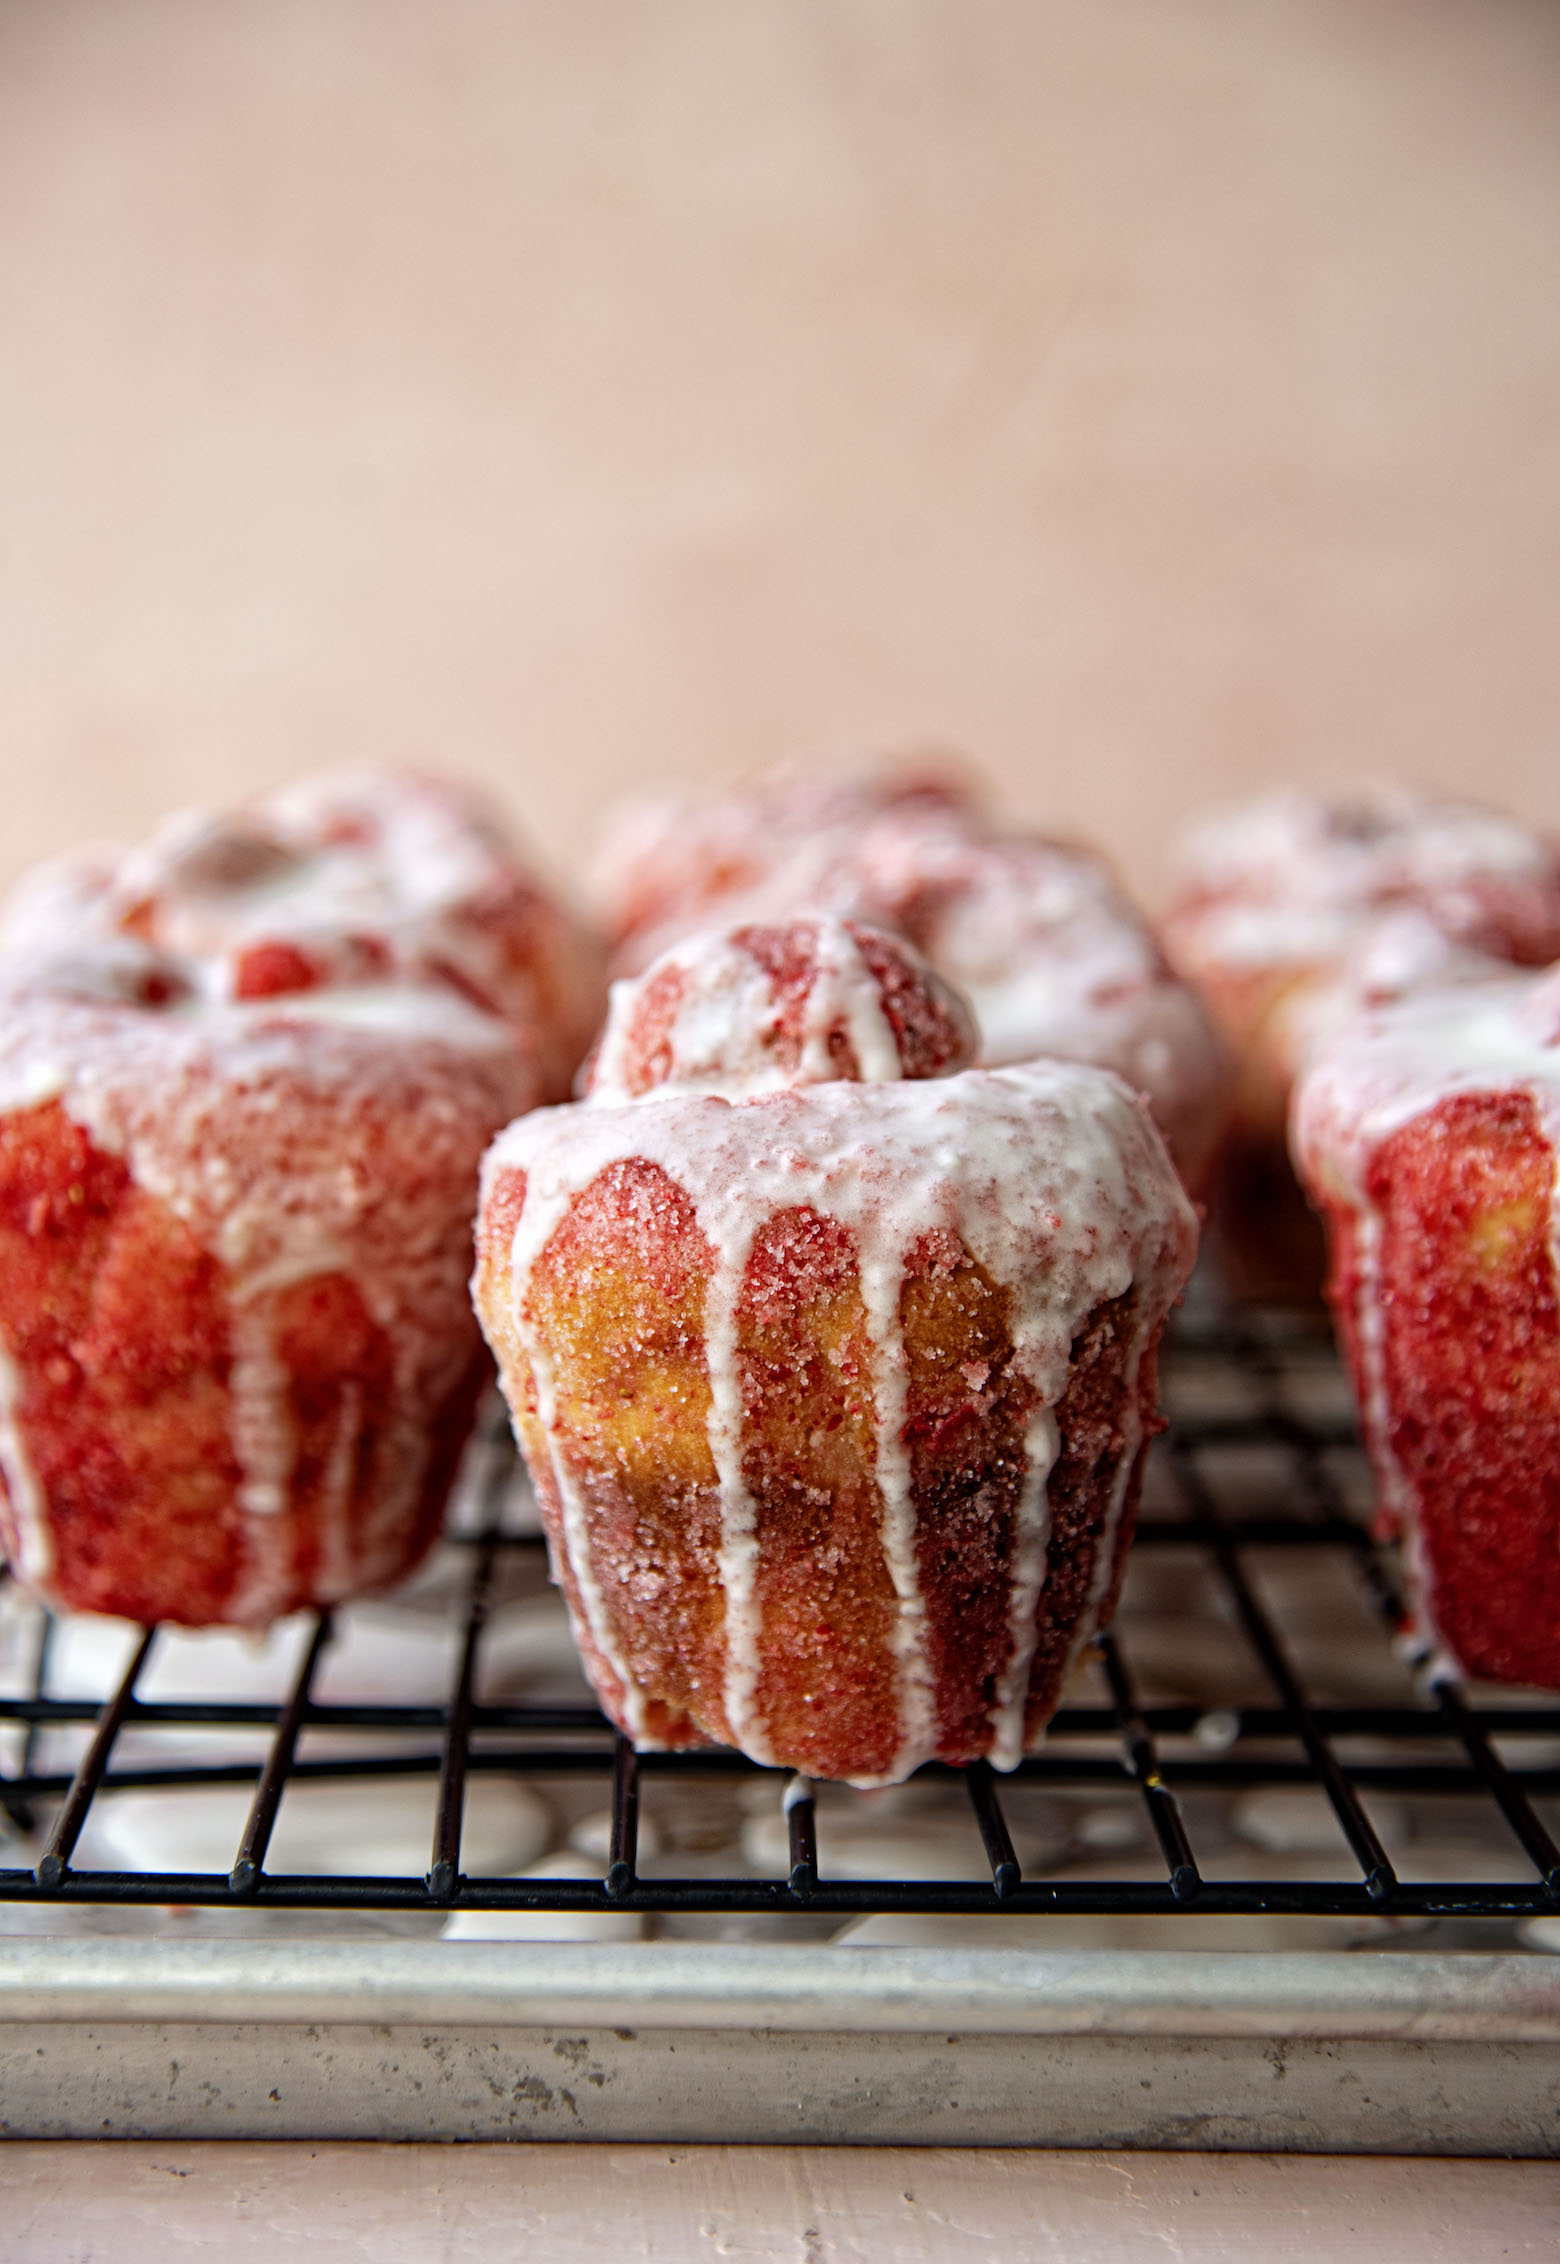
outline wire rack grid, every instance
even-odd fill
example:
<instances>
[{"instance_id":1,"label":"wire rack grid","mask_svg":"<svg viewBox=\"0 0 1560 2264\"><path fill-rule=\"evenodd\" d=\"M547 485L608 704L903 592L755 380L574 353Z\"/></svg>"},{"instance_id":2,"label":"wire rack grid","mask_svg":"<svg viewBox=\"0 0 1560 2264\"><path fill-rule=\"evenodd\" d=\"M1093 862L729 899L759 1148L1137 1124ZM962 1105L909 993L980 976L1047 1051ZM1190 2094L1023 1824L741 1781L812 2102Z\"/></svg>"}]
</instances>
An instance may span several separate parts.
<instances>
[{"instance_id":1,"label":"wire rack grid","mask_svg":"<svg viewBox=\"0 0 1560 2264\"><path fill-rule=\"evenodd\" d=\"M278 1702L141 1699L136 1693L160 1636L146 1628L107 1703L47 1695L50 1625L44 1619L28 1686L0 1696L0 1721L21 1735L20 1763L0 1775L0 1804L18 1829L43 1835L35 1864L0 1868L0 1900L33 1905L124 1904L337 1911L591 1911L848 1918L867 1914L1244 1916L1250 1914L1512 1921L1560 1910L1560 1848L1537 1804L1560 1793L1560 1705L1529 1693L1472 1692L1424 1661L1410 1703L1338 1704L1311 1690L1252 1564L1263 1550L1321 1552L1343 1562L1368 1601L1378 1644L1410 1645L1394 1564L1349 1505L1336 1463L1355 1443L1346 1413L1297 1407L1286 1362L1294 1324L1201 1303L1180 1318L1167 1365L1173 1410L1177 1372L1216 1377L1218 1412L1198 1414L1195 1393L1157 1444L1135 1550L1213 1586L1266 1680L1267 1703L1142 1702L1128 1619L1100 1643L1104 1703L1064 1706L1043 1748L1002 1779L984 1765L922 1772L962 1786L989 1877L831 1877L827 1825L808 1782L764 1771L727 1749L637 1754L591 1706L478 1702L481 1647L507 1571L541 1544L507 1529L503 1511L513 1474L507 1440L489 1439L484 1513L465 1543L464 1616L452 1684L443 1703L335 1703L313 1695L333 1626L317 1617L289 1692ZM306 1875L267 1867L274 1830L287 1787L314 1778L367 1780L408 1774L435 1778L429 1861L423 1876ZM482 1771L527 1779L595 1774L610 1797L611 1845L605 1879L468 1875L461 1862L467 1784ZM671 1779L770 1777L785 1817L789 1860L783 1876L648 1877L639 1866L640 1817ZM228 1873L80 1868L73 1861L94 1804L122 1791L253 1783L249 1812ZM1227 1878L1199 1859L1187 1811L1194 1794L1297 1787L1321 1792L1351 1855L1357 1877ZM1004 1805L1005 1786L1116 1791L1135 1786L1163 1875L1050 1879L1024 1875ZM1401 1878L1369 1812L1372 1794L1475 1797L1522 1853L1514 1880ZM242 1728L269 1736L265 1759L115 1766L116 1742L128 1727L149 1734ZM39 1766L40 1739L64 1727L88 1735L72 1773ZM1255 1454L1276 1472L1252 1495L1227 1482ZM300 1738L327 1729L339 1747L328 1759L300 1757ZM361 1753L338 1750L361 1732Z\"/></svg>"}]
</instances>

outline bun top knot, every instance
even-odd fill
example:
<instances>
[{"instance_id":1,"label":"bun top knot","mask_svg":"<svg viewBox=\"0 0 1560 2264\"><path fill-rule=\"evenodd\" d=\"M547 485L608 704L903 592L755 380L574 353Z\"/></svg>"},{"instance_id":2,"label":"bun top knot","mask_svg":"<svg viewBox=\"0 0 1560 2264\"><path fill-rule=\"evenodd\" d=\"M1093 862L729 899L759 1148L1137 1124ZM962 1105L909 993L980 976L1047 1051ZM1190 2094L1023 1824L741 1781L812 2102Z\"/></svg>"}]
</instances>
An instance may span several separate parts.
<instances>
[{"instance_id":1,"label":"bun top knot","mask_svg":"<svg viewBox=\"0 0 1560 2264\"><path fill-rule=\"evenodd\" d=\"M734 1099L801 1086L842 1081L880 1083L941 1077L970 1065L979 1047L974 1018L965 1000L901 938L854 921L814 913L772 925L743 925L698 935L664 952L640 976L614 983L606 1027L580 1082L584 1099L614 1104L661 1092L699 1092Z\"/></svg>"}]
</instances>

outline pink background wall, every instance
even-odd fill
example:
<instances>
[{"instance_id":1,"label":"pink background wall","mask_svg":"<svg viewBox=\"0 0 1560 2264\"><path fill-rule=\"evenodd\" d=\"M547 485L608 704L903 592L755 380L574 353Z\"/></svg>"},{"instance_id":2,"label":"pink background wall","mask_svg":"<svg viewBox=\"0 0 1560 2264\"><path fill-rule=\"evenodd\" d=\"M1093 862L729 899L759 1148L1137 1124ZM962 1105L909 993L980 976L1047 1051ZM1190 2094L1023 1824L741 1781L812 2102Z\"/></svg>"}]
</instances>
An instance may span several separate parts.
<instances>
[{"instance_id":1,"label":"pink background wall","mask_svg":"<svg viewBox=\"0 0 1560 2264\"><path fill-rule=\"evenodd\" d=\"M973 748L1028 815L1111 838L1150 888L1165 834L1187 803L1283 777L1405 776L1502 797L1560 824L1560 11L1544 0L178 0L9 0L0 12L0 667L7 771L0 873L80 834L138 828L171 801L227 793L325 760L430 760L490 775L545 847L567 864L608 792L634 780L725 775L804 748L932 735Z\"/></svg>"}]
</instances>

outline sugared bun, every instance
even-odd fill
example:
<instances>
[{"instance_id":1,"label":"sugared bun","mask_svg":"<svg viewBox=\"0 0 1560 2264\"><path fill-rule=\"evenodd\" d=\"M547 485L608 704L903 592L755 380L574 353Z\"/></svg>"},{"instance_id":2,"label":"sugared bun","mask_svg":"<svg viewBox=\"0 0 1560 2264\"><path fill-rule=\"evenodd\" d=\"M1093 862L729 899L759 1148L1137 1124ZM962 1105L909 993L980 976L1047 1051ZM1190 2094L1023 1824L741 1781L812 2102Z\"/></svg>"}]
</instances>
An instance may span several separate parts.
<instances>
[{"instance_id":1,"label":"sugared bun","mask_svg":"<svg viewBox=\"0 0 1560 2264\"><path fill-rule=\"evenodd\" d=\"M1197 825L1178 848L1176 891L1164 924L1178 958L1198 967L1311 970L1336 963L1373 932L1378 920L1411 911L1423 917L1425 931L1451 945L1508 964L1539 966L1560 955L1560 855L1554 843L1514 817L1473 804L1384 787L1347 799L1293 791L1276 794ZM1409 966L1404 970L1412 981L1433 970Z\"/></svg>"},{"instance_id":2,"label":"sugared bun","mask_svg":"<svg viewBox=\"0 0 1560 2264\"><path fill-rule=\"evenodd\" d=\"M1156 1341L1193 1262L1195 1218L1145 1108L1113 1075L1074 1064L1043 1063L915 1080L810 1083L738 1097L688 1089L542 1111L509 1128L485 1160L474 1292L528 1462L586 1666L609 1715L642 1745L734 1744L759 1761L864 1784L896 1782L929 1757L1013 1765L1048 1722L1078 1654L1113 1608L1135 1510L1141 1453L1154 1423Z\"/></svg>"},{"instance_id":3,"label":"sugared bun","mask_svg":"<svg viewBox=\"0 0 1560 2264\"><path fill-rule=\"evenodd\" d=\"M1314 1048L1373 1004L1560 958L1560 850L1532 829L1498 812L1398 791L1382 791L1347 802L1294 792L1273 796L1198 827L1180 847L1176 888L1161 927L1180 972L1199 987L1231 1043L1239 1065L1231 1130L1211 1199L1221 1252L1236 1283L1255 1294L1315 1294L1321 1255L1286 1163L1285 1126L1293 1079Z\"/></svg>"},{"instance_id":4,"label":"sugared bun","mask_svg":"<svg viewBox=\"0 0 1560 2264\"><path fill-rule=\"evenodd\" d=\"M1177 853L1178 882L1162 927L1176 963L1206 990L1247 1060L1246 1099L1281 1126L1292 1079L1310 1047L1366 1006L1511 966L1541 966L1560 956L1560 849L1535 831L1500 812L1385 789L1350 802L1293 792L1274 796L1194 829Z\"/></svg>"},{"instance_id":5,"label":"sugared bun","mask_svg":"<svg viewBox=\"0 0 1560 2264\"><path fill-rule=\"evenodd\" d=\"M301 1605L328 1605L406 1574L432 1541L487 1367L466 1291L479 1160L495 1130L542 1098L576 1047L540 1027L543 1000L571 990L557 921L454 799L413 781L353 782L296 789L237 817L176 821L143 850L70 859L30 879L15 899L0 968L0 1542L20 1579L54 1604L147 1620L258 1625Z\"/></svg>"},{"instance_id":6,"label":"sugared bun","mask_svg":"<svg viewBox=\"0 0 1560 2264\"><path fill-rule=\"evenodd\" d=\"M726 792L669 792L638 797L616 811L594 862L593 886L619 971L634 971L692 932L742 917L780 919L805 908L852 912L857 888L848 868L854 843L866 827L905 817L956 826L976 819L976 799L957 775L935 763L907 763L871 773L784 772Z\"/></svg>"},{"instance_id":7,"label":"sugared bun","mask_svg":"<svg viewBox=\"0 0 1560 2264\"><path fill-rule=\"evenodd\" d=\"M626 814L597 866L597 890L621 969L637 970L692 931L729 923L769 925L805 909L822 911L900 934L971 1001L987 1067L1050 1056L1109 1066L1146 1094L1183 1174L1195 1184L1219 1134L1230 1065L1197 996L1172 974L1150 932L1101 858L1074 845L1007 832L993 823L961 784L930 769L911 767L862 778L781 780L725 796L645 802Z\"/></svg>"},{"instance_id":8,"label":"sugared bun","mask_svg":"<svg viewBox=\"0 0 1560 2264\"><path fill-rule=\"evenodd\" d=\"M1297 1168L1326 1222L1330 1256L1328 1292L1352 1364L1385 1527L1400 1532L1424 1631L1466 1673L1560 1689L1560 967L1545 974L1470 984L1372 1010L1319 1050L1296 1087L1292 1136Z\"/></svg>"},{"instance_id":9,"label":"sugared bun","mask_svg":"<svg viewBox=\"0 0 1560 2264\"><path fill-rule=\"evenodd\" d=\"M195 968L208 997L240 1001L395 980L440 981L509 1023L538 1065L547 1097L563 1098L606 1005L604 955L600 940L527 870L494 815L469 791L410 774L347 773L298 782L228 812L181 812L138 848L84 850L40 868L16 889L0 919L0 949L50 948L62 933L103 944L129 937Z\"/></svg>"},{"instance_id":10,"label":"sugared bun","mask_svg":"<svg viewBox=\"0 0 1560 2264\"><path fill-rule=\"evenodd\" d=\"M595 1102L622 1101L673 1089L735 1096L842 1079L875 1082L943 1076L973 1061L977 1039L968 1006L903 940L856 923L812 914L773 926L744 926L703 934L664 952L642 976L615 982L604 1032L583 1076L584 1095Z\"/></svg>"},{"instance_id":11,"label":"sugared bun","mask_svg":"<svg viewBox=\"0 0 1560 2264\"><path fill-rule=\"evenodd\" d=\"M1106 860L1077 845L986 832L967 819L955 830L924 814L897 827L898 841L879 838L863 843L862 866L870 891L937 969L969 998L980 1034L979 1060L991 1067L1049 1056L1111 1068L1146 1097L1185 1181L1198 1189L1223 1126L1230 1069L1227 1053L1194 991L1172 974L1147 926L1124 896Z\"/></svg>"}]
</instances>

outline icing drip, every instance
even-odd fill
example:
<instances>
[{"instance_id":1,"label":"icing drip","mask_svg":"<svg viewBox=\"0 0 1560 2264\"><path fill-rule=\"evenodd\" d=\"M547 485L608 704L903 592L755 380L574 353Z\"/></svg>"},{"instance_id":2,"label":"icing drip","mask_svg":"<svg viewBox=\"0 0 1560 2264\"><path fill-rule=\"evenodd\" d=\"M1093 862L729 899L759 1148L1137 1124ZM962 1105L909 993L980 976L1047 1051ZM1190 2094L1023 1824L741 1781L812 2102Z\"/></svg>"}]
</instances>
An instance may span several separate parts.
<instances>
[{"instance_id":1,"label":"icing drip","mask_svg":"<svg viewBox=\"0 0 1560 2264\"><path fill-rule=\"evenodd\" d=\"M882 1542L885 1561L899 1604L894 1640L900 1737L890 1779L900 1779L933 1755L936 1740L935 1696L926 1644L926 1616L916 1561L916 1513L913 1499L911 1458L906 1442L909 1373L899 1317L900 1292L910 1248L901 1228L897 1234L858 1241L861 1289L872 1350L875 1415L875 1472L882 1503Z\"/></svg>"},{"instance_id":2,"label":"icing drip","mask_svg":"<svg viewBox=\"0 0 1560 2264\"><path fill-rule=\"evenodd\" d=\"M16 1573L25 1581L45 1578L53 1562L46 1499L31 1461L20 1419L22 1378L13 1360L0 1348L0 1475L16 1530Z\"/></svg>"},{"instance_id":3,"label":"icing drip","mask_svg":"<svg viewBox=\"0 0 1560 2264\"><path fill-rule=\"evenodd\" d=\"M1031 1669L1038 1639L1038 1609L1044 1582L1050 1530L1048 1480L1060 1450L1060 1435L1054 1412L1046 1407L1031 1421L1025 1437L1026 1467L1016 1518L1016 1536L1009 1617L1011 1654L1000 1678L990 1719L992 1735L990 1758L998 1769L1014 1768L1024 1749L1024 1717Z\"/></svg>"},{"instance_id":4,"label":"icing drip","mask_svg":"<svg viewBox=\"0 0 1560 2264\"><path fill-rule=\"evenodd\" d=\"M707 1432L720 1495L721 1533L717 1561L724 1604L726 1650L723 1704L731 1741L758 1760L772 1760L772 1751L756 1702L759 1668L759 1616L755 1594L758 1566L757 1511L743 1468L743 1402L739 1374L736 1309L740 1286L752 1237L752 1227L744 1221L728 1247L719 1251L717 1269L707 1291L704 1327L711 1397Z\"/></svg>"},{"instance_id":5,"label":"icing drip","mask_svg":"<svg viewBox=\"0 0 1560 2264\"><path fill-rule=\"evenodd\" d=\"M331 1600L347 1597L353 1586L350 1523L353 1484L364 1414L362 1389L355 1382L349 1382L343 1393L336 1430L326 1467L319 1518L320 1593Z\"/></svg>"},{"instance_id":6,"label":"icing drip","mask_svg":"<svg viewBox=\"0 0 1560 2264\"><path fill-rule=\"evenodd\" d=\"M838 1073L830 1046L831 1031L842 1021L859 1077L867 1083L893 1081L905 1074L899 1043L885 1010L880 982L866 961L850 924L821 920L814 923L816 971L808 994L798 1083L825 1082Z\"/></svg>"},{"instance_id":7,"label":"icing drip","mask_svg":"<svg viewBox=\"0 0 1560 2264\"><path fill-rule=\"evenodd\" d=\"M239 1491L239 1504L252 1518L279 1520L287 1507L297 1446L288 1403L290 1376L277 1351L270 1315L254 1298L229 1300L231 1345L229 1386L232 1402L231 1429L235 1453L244 1476Z\"/></svg>"},{"instance_id":8,"label":"icing drip","mask_svg":"<svg viewBox=\"0 0 1560 2264\"><path fill-rule=\"evenodd\" d=\"M246 1569L232 1607L239 1622L263 1623L273 1617L286 1592L289 1550L285 1519L296 1455L296 1438L289 1405L290 1376L277 1351L271 1317L265 1298L230 1298L230 1436L242 1477L237 1500L245 1515L244 1538Z\"/></svg>"},{"instance_id":9,"label":"icing drip","mask_svg":"<svg viewBox=\"0 0 1560 2264\"><path fill-rule=\"evenodd\" d=\"M657 1165L685 1192L715 1263L705 1305L704 1346L710 1377L709 1446L720 1492L720 1570L726 1593L725 1707L730 1735L760 1759L771 1753L759 1714L755 1507L742 1471L746 1421L735 1316L756 1227L782 1210L808 1208L846 1228L854 1246L870 1347L874 1448L882 1552L898 1606L893 1646L898 1691L896 1752L886 1773L854 1782L897 1781L936 1750L935 1706L916 1549L918 1518L906 1432L908 1374L899 1300L914 1250L930 1230L946 1229L1011 1296L1011 1368L1036 1397L1013 1547L1010 1654L991 1713L993 1753L1005 1767L1017 1760L1048 1538L1046 1482L1060 1445L1054 1413L1068 1386L1073 1338L1095 1307L1136 1288L1132 1374L1190 1271L1196 1224L1160 1143L1129 1091L1109 1074L1059 1062L864 1088L839 1081L732 1102L716 1096L670 1094L633 1104L537 1112L503 1133L484 1163L484 1205L510 1170L525 1173L525 1199L511 1239L511 1321L537 1380L538 1417L555 1473L565 1459L552 1384L528 1295L533 1271L577 1198L608 1168L631 1160ZM590 1639L631 1690L631 1663L611 1640L599 1585L579 1581ZM584 1505L558 1479L571 1564L588 1560Z\"/></svg>"},{"instance_id":10,"label":"icing drip","mask_svg":"<svg viewBox=\"0 0 1560 2264\"><path fill-rule=\"evenodd\" d=\"M1382 1507L1396 1526L1411 1515L1414 1505L1412 1493L1391 1441L1385 1355L1386 1319L1380 1292L1382 1217L1373 1207L1361 1209L1355 1221L1355 1326L1363 1386L1361 1412L1366 1432L1375 1448L1378 1490Z\"/></svg>"}]
</instances>

